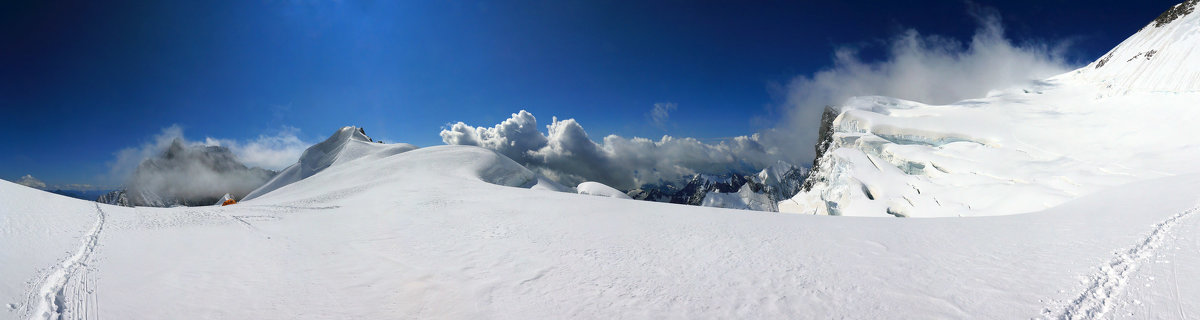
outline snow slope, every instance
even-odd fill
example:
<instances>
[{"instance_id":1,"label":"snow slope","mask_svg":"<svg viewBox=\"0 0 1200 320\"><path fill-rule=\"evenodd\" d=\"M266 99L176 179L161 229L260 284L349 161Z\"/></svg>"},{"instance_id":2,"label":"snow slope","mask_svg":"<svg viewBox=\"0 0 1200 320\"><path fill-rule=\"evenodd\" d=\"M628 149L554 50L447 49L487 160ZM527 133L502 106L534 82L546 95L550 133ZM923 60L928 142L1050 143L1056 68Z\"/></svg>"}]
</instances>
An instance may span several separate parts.
<instances>
[{"instance_id":1,"label":"snow slope","mask_svg":"<svg viewBox=\"0 0 1200 320\"><path fill-rule=\"evenodd\" d=\"M248 194L244 199L252 199L284 186L306 178L332 165L351 161L366 157L384 157L418 148L410 144L401 143L395 144L372 144L373 140L367 136L362 128L347 126L340 129L324 141L306 149L297 163L286 168L264 184ZM384 146L384 150L380 150L380 146Z\"/></svg>"},{"instance_id":2,"label":"snow slope","mask_svg":"<svg viewBox=\"0 0 1200 320\"><path fill-rule=\"evenodd\" d=\"M1200 285L1185 269L1168 273L1173 261L1195 261L1196 230L1200 175L1175 176L1117 187L1035 214L959 219L881 219L774 214L624 200L523 188L537 183L537 177L506 157L478 147L439 146L386 155L386 145L357 160L333 164L313 175L247 201L224 207L120 208L84 202L0 182L0 276L4 280L3 303L14 305L1 318L44 318L39 298L50 292L66 318L110 319L240 318L309 319L376 318L979 318L1092 318L1107 315L1150 317L1200 314Z\"/></svg>"},{"instance_id":3,"label":"snow slope","mask_svg":"<svg viewBox=\"0 0 1200 320\"><path fill-rule=\"evenodd\" d=\"M881 97L856 98L830 120L829 145L813 174L812 187L780 207L843 215L982 216L956 219L885 219L777 214L632 201L567 193L506 157L486 149L464 146L415 147L372 143L361 130L350 126L305 152L300 161L237 205L165 208L123 208L81 201L0 181L0 280L1 318L64 319L170 319L193 318L274 319L413 318L479 319L606 318L1189 318L1200 314L1200 279L1193 265L1200 261L1200 174L1191 174L1200 155L1197 97L1186 73L1164 87L1153 79L1124 78L1131 72L1171 77L1196 70L1188 59L1175 68L1126 66L1117 78L1083 69L1026 87L998 91L988 97L939 107ZM1195 24L1196 15L1185 14L1134 36L1146 38L1167 34L1187 40L1193 34L1173 28ZM1151 59L1190 57L1172 41ZM1115 50L1110 62L1128 52L1149 52L1139 48Z\"/></svg>"},{"instance_id":4,"label":"snow slope","mask_svg":"<svg viewBox=\"0 0 1200 320\"><path fill-rule=\"evenodd\" d=\"M775 206L776 202L772 201L767 194L754 192L747 184L740 187L738 191L733 193L711 192L707 193L704 198L700 206L747 210L764 211L768 211L773 212L778 210Z\"/></svg>"},{"instance_id":5,"label":"snow slope","mask_svg":"<svg viewBox=\"0 0 1200 320\"><path fill-rule=\"evenodd\" d=\"M0 306L4 307L2 318L32 317L45 319L56 318L59 309L71 310L73 314L95 317L95 308L96 252L100 250L99 237L105 226L107 213L126 212L129 208L113 206L61 196L0 180Z\"/></svg>"},{"instance_id":6,"label":"snow slope","mask_svg":"<svg viewBox=\"0 0 1200 320\"><path fill-rule=\"evenodd\" d=\"M621 199L632 199L628 195L616 189L598 182L587 181L581 183L576 187L577 193L587 195L606 197Z\"/></svg>"},{"instance_id":7,"label":"snow slope","mask_svg":"<svg viewBox=\"0 0 1200 320\"><path fill-rule=\"evenodd\" d=\"M941 106L884 97L860 97L849 99L830 124L828 145L810 177L812 188L779 205L781 211L839 215L919 217L1003 215L1043 210L1075 198L1129 182L1200 171L1200 126L1195 126L1200 117L1200 14L1190 13L1164 23L1154 22L1087 67L1026 86L995 91L986 97Z\"/></svg>"},{"instance_id":8,"label":"snow slope","mask_svg":"<svg viewBox=\"0 0 1200 320\"><path fill-rule=\"evenodd\" d=\"M1200 51L1196 48L1200 40L1200 14L1194 14L1198 0L1188 0L1173 7L1096 61L1069 76L1097 83L1117 94L1138 91L1173 93L1200 91Z\"/></svg>"}]
</instances>

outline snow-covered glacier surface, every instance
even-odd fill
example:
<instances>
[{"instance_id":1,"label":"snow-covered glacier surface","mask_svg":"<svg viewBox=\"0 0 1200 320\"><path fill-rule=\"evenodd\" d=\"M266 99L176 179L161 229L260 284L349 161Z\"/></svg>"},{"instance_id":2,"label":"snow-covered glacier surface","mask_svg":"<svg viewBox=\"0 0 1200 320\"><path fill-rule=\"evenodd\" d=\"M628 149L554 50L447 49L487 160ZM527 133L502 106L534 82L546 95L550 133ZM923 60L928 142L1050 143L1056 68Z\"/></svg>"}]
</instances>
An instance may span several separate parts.
<instances>
[{"instance_id":1,"label":"snow-covered glacier surface","mask_svg":"<svg viewBox=\"0 0 1200 320\"><path fill-rule=\"evenodd\" d=\"M1200 314L1200 267L1200 213L1199 134L1194 124L1200 117L1191 51L1177 42L1195 43L1195 14L1161 18L1093 65L1031 85L997 91L983 98L939 106L882 97L858 97L828 117L827 145L802 193L778 204L782 211L875 216L983 216L974 218L890 219L779 214L635 201L577 194L613 191L594 185L569 188L553 183L495 151L469 146L416 147L404 144L378 144L354 127L343 128L242 202L227 206L158 208L113 206L72 199L0 180L0 319L339 319L754 318L1041 318L1064 319L1129 318L1188 318ZM746 205L749 194L718 194L722 206Z\"/></svg>"},{"instance_id":2,"label":"snow-covered glacier surface","mask_svg":"<svg viewBox=\"0 0 1200 320\"><path fill-rule=\"evenodd\" d=\"M1200 218L1196 213L1200 175L1175 176L1121 186L1033 214L963 219L881 219L779 214L634 201L536 189L540 182L532 172L494 151L468 146L440 146L395 153L392 145L359 144L359 159L335 163L307 177L236 205L174 208L118 207L76 200L0 181L0 293L0 318L71 319L177 319L200 318L273 319L416 318L466 319L625 318L1092 318L1108 315L1143 317L1170 314L1200 314L1200 283L1195 254Z\"/></svg>"},{"instance_id":3,"label":"snow-covered glacier surface","mask_svg":"<svg viewBox=\"0 0 1200 320\"><path fill-rule=\"evenodd\" d=\"M1099 60L1078 70L1021 87L994 91L986 97L944 105L931 105L885 97L859 97L848 100L830 124L828 147L810 175L811 188L780 204L780 211L838 215L923 217L1004 215L1041 210L1110 187L1140 180L1200 171L1200 126L1195 125L1200 119L1200 19L1200 14L1188 14L1160 25L1153 22Z\"/></svg>"}]
</instances>

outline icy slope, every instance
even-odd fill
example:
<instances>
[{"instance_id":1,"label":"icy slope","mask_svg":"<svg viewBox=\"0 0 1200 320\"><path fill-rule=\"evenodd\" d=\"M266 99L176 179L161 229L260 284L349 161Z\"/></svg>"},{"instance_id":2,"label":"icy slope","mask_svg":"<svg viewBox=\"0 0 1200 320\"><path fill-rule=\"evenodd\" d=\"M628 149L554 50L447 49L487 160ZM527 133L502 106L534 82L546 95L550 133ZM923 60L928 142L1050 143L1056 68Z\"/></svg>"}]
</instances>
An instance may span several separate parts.
<instances>
[{"instance_id":1,"label":"icy slope","mask_svg":"<svg viewBox=\"0 0 1200 320\"><path fill-rule=\"evenodd\" d=\"M413 145L404 143L390 144L373 143L372 139L367 136L362 128L348 126L340 129L324 141L306 149L297 163L284 169L273 178L247 195L244 199L253 199L279 188L311 176L332 165L355 160L365 157L384 157L416 149Z\"/></svg>"},{"instance_id":2,"label":"icy slope","mask_svg":"<svg viewBox=\"0 0 1200 320\"><path fill-rule=\"evenodd\" d=\"M1096 83L1112 90L1112 94L1121 94L1132 91L1167 92L1171 93L1200 91L1200 14L1195 13L1198 0L1189 0L1175 6L1170 9L1099 59L1088 66L1070 74L1070 76Z\"/></svg>"},{"instance_id":3,"label":"icy slope","mask_svg":"<svg viewBox=\"0 0 1200 320\"><path fill-rule=\"evenodd\" d=\"M479 319L484 318L1025 318L1035 317L1096 318L1106 315L1142 317L1200 314L1200 283L1185 269L1165 273L1174 261L1194 261L1197 254L1185 250L1198 239L1196 207L1200 175L1170 177L1111 189L1035 214L965 219L875 219L788 215L674 205L508 187L533 185L538 178L516 163L485 148L442 146L340 163L256 199L225 207L159 208L120 208L96 205L0 182L0 259L0 275L5 281L4 302L14 304L1 318L55 318L36 314L39 292L61 292L62 318L153 319L211 318L270 319L419 318ZM69 270L63 286L50 270Z\"/></svg>"},{"instance_id":4,"label":"icy slope","mask_svg":"<svg viewBox=\"0 0 1200 320\"><path fill-rule=\"evenodd\" d=\"M1104 58L1082 69L1023 87L995 91L987 97L938 106L884 97L860 97L847 100L840 113L828 118L827 145L807 183L811 186L791 200L780 202L780 211L823 214L915 217L1004 215L1041 210L1105 188L1139 180L1200 171L1200 126L1193 125L1200 119L1200 57L1192 54L1200 51L1200 14L1191 13L1157 26L1155 21L1120 45ZM1159 51L1150 59L1131 59L1137 52Z\"/></svg>"}]
</instances>

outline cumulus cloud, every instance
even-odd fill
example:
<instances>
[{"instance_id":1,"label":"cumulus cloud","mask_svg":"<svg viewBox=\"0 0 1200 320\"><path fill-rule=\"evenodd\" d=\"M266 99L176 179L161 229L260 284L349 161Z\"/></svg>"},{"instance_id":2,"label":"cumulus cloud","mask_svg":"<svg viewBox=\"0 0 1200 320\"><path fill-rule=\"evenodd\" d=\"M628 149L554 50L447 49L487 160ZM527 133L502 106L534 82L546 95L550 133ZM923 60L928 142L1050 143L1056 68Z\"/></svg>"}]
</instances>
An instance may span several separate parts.
<instances>
[{"instance_id":1,"label":"cumulus cloud","mask_svg":"<svg viewBox=\"0 0 1200 320\"><path fill-rule=\"evenodd\" d=\"M447 130L443 130L440 134L444 142L448 144L473 145L495 150L519 162L528 162L527 151L539 149L547 144L547 137L537 130L537 122L533 115L525 110L521 110L510 118L491 128L481 127L473 127L461 122L454 124Z\"/></svg>"},{"instance_id":2,"label":"cumulus cloud","mask_svg":"<svg viewBox=\"0 0 1200 320\"><path fill-rule=\"evenodd\" d=\"M925 35L910 29L886 41L887 57L881 61L865 61L860 57L858 48L845 47L835 50L832 67L793 79L788 86L787 109L790 117L778 127L788 136L795 137L797 147L808 146L815 142L821 113L825 106L841 104L852 96L881 95L933 104L946 104L966 99L983 97L991 90L1012 87L1066 72L1072 68L1063 58L1067 42L1039 42L1018 44L1006 38L998 14L993 10L972 8L971 13L980 25L969 42L961 42L950 38L933 35ZM809 158L813 156L811 148L801 148L806 151L799 156Z\"/></svg>"},{"instance_id":3,"label":"cumulus cloud","mask_svg":"<svg viewBox=\"0 0 1200 320\"><path fill-rule=\"evenodd\" d=\"M697 173L710 172L750 172L781 160L781 150L764 145L760 135L742 136L715 143L705 143L696 139L665 136L657 140L642 138L627 138L614 135L605 136L600 143L593 141L577 120L552 118L545 134L539 131L536 117L523 110L493 127L475 127L459 122L442 131L440 136L446 144L479 146L495 150L549 177L565 184L572 185L585 181L597 181L620 189L632 189L643 184L677 180Z\"/></svg>"},{"instance_id":4,"label":"cumulus cloud","mask_svg":"<svg viewBox=\"0 0 1200 320\"><path fill-rule=\"evenodd\" d=\"M786 87L785 118L774 128L716 143L705 143L696 139L665 136L657 140L609 135L596 143L575 119L552 120L543 135L533 114L521 111L494 127L476 127L459 122L443 130L440 135L446 144L475 145L495 150L567 185L586 180L598 181L621 189L629 189L643 184L674 180L696 173L753 172L781 160L796 164L811 162L824 106L839 105L852 96L882 95L934 104L942 104L985 96L990 90L1007 88L1056 75L1072 69L1064 58L1065 41L1016 43L1006 38L997 13L974 7L970 12L980 25L968 42L908 30L882 42L886 53L882 60L867 61L858 54L863 47L845 47L835 50L831 66L812 74L796 77ZM656 104L647 116L661 129L677 105L670 103Z\"/></svg>"},{"instance_id":5,"label":"cumulus cloud","mask_svg":"<svg viewBox=\"0 0 1200 320\"><path fill-rule=\"evenodd\" d=\"M665 130L666 123L669 118L669 113L678 108L676 103L665 102L667 103L655 103L649 115L652 123L657 127Z\"/></svg>"}]
</instances>

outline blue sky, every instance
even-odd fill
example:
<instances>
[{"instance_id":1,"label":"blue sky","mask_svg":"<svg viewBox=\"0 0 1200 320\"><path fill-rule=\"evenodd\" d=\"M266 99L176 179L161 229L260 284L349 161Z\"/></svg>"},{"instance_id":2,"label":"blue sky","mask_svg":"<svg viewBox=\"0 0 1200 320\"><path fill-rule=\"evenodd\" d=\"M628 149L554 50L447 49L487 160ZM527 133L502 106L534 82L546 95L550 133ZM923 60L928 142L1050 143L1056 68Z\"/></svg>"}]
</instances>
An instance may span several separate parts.
<instances>
[{"instance_id":1,"label":"blue sky","mask_svg":"<svg viewBox=\"0 0 1200 320\"><path fill-rule=\"evenodd\" d=\"M830 67L835 49L857 46L863 59L885 58L886 51L871 45L909 29L967 42L980 24L969 12L979 6L998 11L1007 36L1016 43L1035 42L1070 44L1062 55L1069 63L1081 64L1100 56L1176 1L914 1L731 2L727 1L520 1L487 2L429 1L152 1L71 2L14 1L0 4L0 155L0 178L12 180L29 173L51 184L81 183L113 184L110 166L119 150L145 144L164 129L176 125L191 139L210 137L243 141L287 131L308 142L320 140L342 125L361 125L374 137L426 146L443 143L438 132L453 121L490 127L524 108L548 123L551 116L577 119L595 139L610 134L656 138L663 135L712 139L748 134L776 126L790 80ZM677 104L664 125L654 125L648 115L656 102Z\"/></svg>"}]
</instances>

